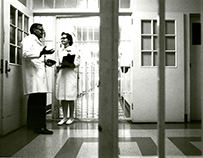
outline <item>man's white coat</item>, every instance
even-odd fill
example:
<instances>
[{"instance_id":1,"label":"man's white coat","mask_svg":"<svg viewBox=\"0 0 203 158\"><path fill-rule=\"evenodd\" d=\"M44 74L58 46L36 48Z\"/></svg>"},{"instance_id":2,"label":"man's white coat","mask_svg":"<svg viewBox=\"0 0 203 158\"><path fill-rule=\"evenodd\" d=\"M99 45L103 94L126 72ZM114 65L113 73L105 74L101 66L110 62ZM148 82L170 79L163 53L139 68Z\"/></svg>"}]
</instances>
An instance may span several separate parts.
<instances>
[{"instance_id":1,"label":"man's white coat","mask_svg":"<svg viewBox=\"0 0 203 158\"><path fill-rule=\"evenodd\" d=\"M40 58L40 53L44 47L41 41L33 34L31 34L23 39L22 44L23 48L22 61L22 65L23 79L24 85L23 83L24 90L24 94L39 93L46 93L48 92L48 88L46 74L46 70L44 60L44 56L43 54Z\"/></svg>"}]
</instances>

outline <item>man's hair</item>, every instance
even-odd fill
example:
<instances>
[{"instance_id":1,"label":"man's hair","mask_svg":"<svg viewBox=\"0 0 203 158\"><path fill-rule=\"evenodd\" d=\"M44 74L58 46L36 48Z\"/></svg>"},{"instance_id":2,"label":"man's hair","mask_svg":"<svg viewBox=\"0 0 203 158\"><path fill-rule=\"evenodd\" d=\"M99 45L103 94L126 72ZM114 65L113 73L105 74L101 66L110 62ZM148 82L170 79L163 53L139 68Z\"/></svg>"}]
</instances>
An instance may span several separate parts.
<instances>
[{"instance_id":1,"label":"man's hair","mask_svg":"<svg viewBox=\"0 0 203 158\"><path fill-rule=\"evenodd\" d=\"M68 33L63 32L62 31L61 36L66 35L66 37L69 41L69 45L72 46L73 42L73 40L72 36Z\"/></svg>"},{"instance_id":2,"label":"man's hair","mask_svg":"<svg viewBox=\"0 0 203 158\"><path fill-rule=\"evenodd\" d=\"M31 25L30 29L30 33L33 34L34 34L34 28L35 30L38 26L42 26L42 24L40 23L35 23Z\"/></svg>"}]
</instances>

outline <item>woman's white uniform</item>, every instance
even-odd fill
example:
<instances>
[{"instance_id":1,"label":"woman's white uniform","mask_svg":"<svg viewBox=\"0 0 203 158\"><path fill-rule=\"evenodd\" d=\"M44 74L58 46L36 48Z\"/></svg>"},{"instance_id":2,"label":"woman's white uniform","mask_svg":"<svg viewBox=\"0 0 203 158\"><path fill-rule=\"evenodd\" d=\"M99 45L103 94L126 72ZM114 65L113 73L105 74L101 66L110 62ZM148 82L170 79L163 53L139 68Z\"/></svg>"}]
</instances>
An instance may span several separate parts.
<instances>
[{"instance_id":1,"label":"woman's white uniform","mask_svg":"<svg viewBox=\"0 0 203 158\"><path fill-rule=\"evenodd\" d=\"M77 97L77 75L76 68L61 68L57 74L56 85L56 98L59 100L75 100ZM74 63L76 67L78 67L80 62L80 58L79 54L76 53L72 51L70 51L69 47L67 48L61 48L59 51L58 58L59 66L62 62L62 60L65 55L66 57L68 53L71 55L75 55Z\"/></svg>"}]
</instances>

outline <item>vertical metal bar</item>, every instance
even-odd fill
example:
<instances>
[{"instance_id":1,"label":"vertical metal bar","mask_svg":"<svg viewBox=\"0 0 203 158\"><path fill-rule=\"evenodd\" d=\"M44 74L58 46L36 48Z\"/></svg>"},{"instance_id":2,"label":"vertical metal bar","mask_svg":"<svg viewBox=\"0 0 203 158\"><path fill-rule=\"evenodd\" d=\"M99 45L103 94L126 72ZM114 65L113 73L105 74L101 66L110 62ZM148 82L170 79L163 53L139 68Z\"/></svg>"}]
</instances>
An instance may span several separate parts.
<instances>
[{"instance_id":1,"label":"vertical metal bar","mask_svg":"<svg viewBox=\"0 0 203 158\"><path fill-rule=\"evenodd\" d=\"M56 0L53 0L53 8L56 8Z\"/></svg>"},{"instance_id":2,"label":"vertical metal bar","mask_svg":"<svg viewBox=\"0 0 203 158\"><path fill-rule=\"evenodd\" d=\"M165 158L165 126L164 128L165 122L165 0L158 0L158 20L157 18L158 24L158 62L159 60L158 69L158 147L157 151L158 155L159 158Z\"/></svg>"},{"instance_id":3,"label":"vertical metal bar","mask_svg":"<svg viewBox=\"0 0 203 158\"><path fill-rule=\"evenodd\" d=\"M203 61L203 56L202 51L203 53L203 47L202 43L203 39L203 0L201 0L201 61ZM202 122L201 129L201 150L202 148L201 153L202 156L203 154L203 98L201 97L201 105L200 103L201 107L201 124ZM201 80L202 84L201 82L201 96L203 95L203 89L202 91L203 87L203 80ZM201 70L201 78L203 78L203 73ZM203 68L203 64L202 64L203 62L201 62L201 68Z\"/></svg>"},{"instance_id":4,"label":"vertical metal bar","mask_svg":"<svg viewBox=\"0 0 203 158\"><path fill-rule=\"evenodd\" d=\"M35 0L26 0L26 7L30 9L34 9L33 1Z\"/></svg>"},{"instance_id":5,"label":"vertical metal bar","mask_svg":"<svg viewBox=\"0 0 203 158\"><path fill-rule=\"evenodd\" d=\"M100 61L99 66L99 77L100 81L99 94L99 158L118 158L118 0L100 0L100 52L99 56Z\"/></svg>"},{"instance_id":6,"label":"vertical metal bar","mask_svg":"<svg viewBox=\"0 0 203 158\"><path fill-rule=\"evenodd\" d=\"M95 107L94 103L94 99L95 87L95 74L94 76L95 72L95 68L94 70L95 66L93 62L92 70L92 74L93 72L92 77L93 78L92 85L92 98L91 96L92 102L92 118L94 118L94 105ZM93 60L94 62L95 58L95 56Z\"/></svg>"},{"instance_id":7,"label":"vertical metal bar","mask_svg":"<svg viewBox=\"0 0 203 158\"><path fill-rule=\"evenodd\" d=\"M80 90L79 86L80 78L79 80L80 75L79 77L80 67L78 67L77 70L77 99L75 101L75 107L74 105L75 109L75 112L74 117L78 116L77 115L78 103L79 103L78 99L79 101L79 90Z\"/></svg>"},{"instance_id":8,"label":"vertical metal bar","mask_svg":"<svg viewBox=\"0 0 203 158\"><path fill-rule=\"evenodd\" d=\"M85 93L86 105L86 118L88 118L88 112L89 108L88 110L89 105L88 107L89 103L89 102L88 98L89 100L88 94L89 96L88 89L89 88L88 85L89 80L88 73L88 65L86 61L85 63L85 82L86 80L85 86L86 87L85 90L86 95Z\"/></svg>"},{"instance_id":9,"label":"vertical metal bar","mask_svg":"<svg viewBox=\"0 0 203 158\"><path fill-rule=\"evenodd\" d=\"M81 110L80 108L81 117L80 117L82 120L83 116L83 109L84 105L83 102L84 98L84 94L82 92L81 99Z\"/></svg>"},{"instance_id":10,"label":"vertical metal bar","mask_svg":"<svg viewBox=\"0 0 203 158\"><path fill-rule=\"evenodd\" d=\"M82 72L82 76L81 74L82 78L82 90L81 103L81 118L83 118L83 112L84 106L84 102L85 94L84 96L85 93L84 92L86 79L84 78L85 76L85 66L83 62Z\"/></svg>"},{"instance_id":11,"label":"vertical metal bar","mask_svg":"<svg viewBox=\"0 0 203 158\"><path fill-rule=\"evenodd\" d=\"M42 0L42 8L45 8L45 0Z\"/></svg>"},{"instance_id":12,"label":"vertical metal bar","mask_svg":"<svg viewBox=\"0 0 203 158\"><path fill-rule=\"evenodd\" d=\"M3 1L5 0L0 0L0 9L1 7L0 14L0 35L1 33L0 42L0 52L1 72L2 74L4 71L4 69L3 64L4 66L3 54L4 50L3 52L4 35L4 30L3 32L4 24L4 3L7 3ZM3 133L3 107L2 109L3 105L3 76L4 75L0 74L0 135L4 134Z\"/></svg>"},{"instance_id":13,"label":"vertical metal bar","mask_svg":"<svg viewBox=\"0 0 203 158\"><path fill-rule=\"evenodd\" d=\"M94 84L95 86L94 81L94 61L93 63L92 61L91 72L91 76L92 80L91 85L91 100L92 114L92 118L94 118L94 102L93 104L94 100ZM91 58L93 58L93 62L94 60L94 56Z\"/></svg>"}]
</instances>

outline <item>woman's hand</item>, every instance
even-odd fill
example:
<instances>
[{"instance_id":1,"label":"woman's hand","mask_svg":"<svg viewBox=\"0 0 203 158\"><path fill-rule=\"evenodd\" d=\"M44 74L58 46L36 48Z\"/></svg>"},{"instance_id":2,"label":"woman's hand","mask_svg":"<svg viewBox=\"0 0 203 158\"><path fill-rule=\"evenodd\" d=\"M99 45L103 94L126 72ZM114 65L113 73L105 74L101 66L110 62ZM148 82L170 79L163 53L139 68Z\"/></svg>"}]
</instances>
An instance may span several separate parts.
<instances>
[{"instance_id":1,"label":"woman's hand","mask_svg":"<svg viewBox=\"0 0 203 158\"><path fill-rule=\"evenodd\" d=\"M61 67L62 66L56 66L56 73L58 73L60 71Z\"/></svg>"},{"instance_id":2,"label":"woman's hand","mask_svg":"<svg viewBox=\"0 0 203 158\"><path fill-rule=\"evenodd\" d=\"M75 64L70 63L66 61L63 61L62 66L62 67L66 67L75 68Z\"/></svg>"}]
</instances>

